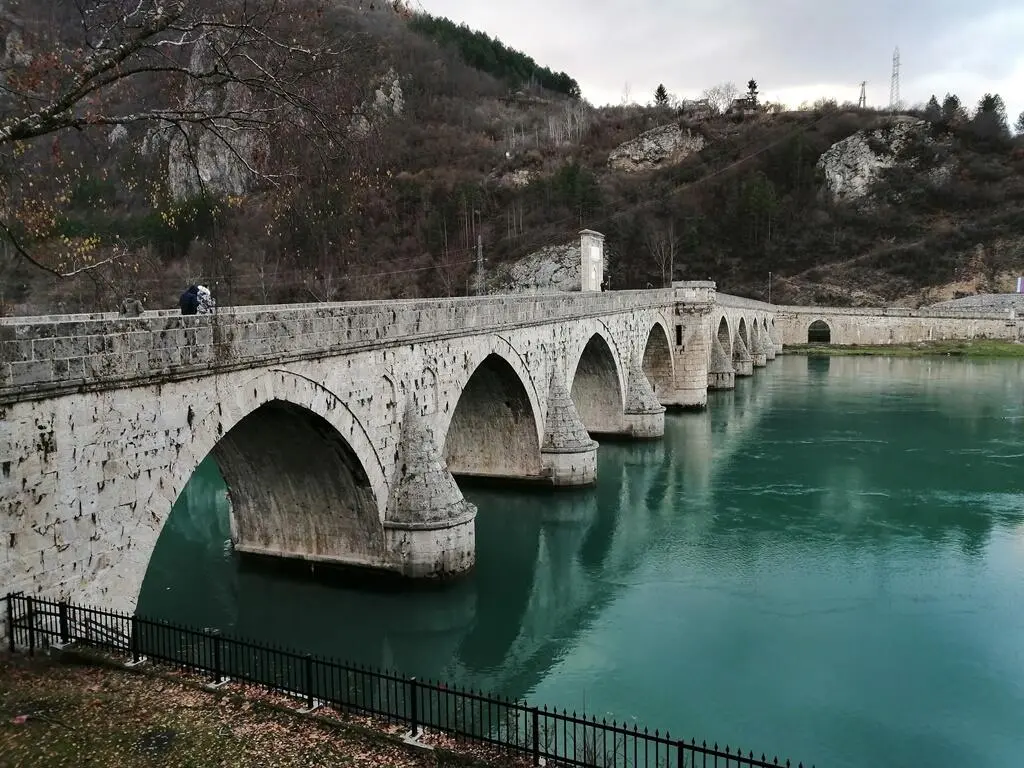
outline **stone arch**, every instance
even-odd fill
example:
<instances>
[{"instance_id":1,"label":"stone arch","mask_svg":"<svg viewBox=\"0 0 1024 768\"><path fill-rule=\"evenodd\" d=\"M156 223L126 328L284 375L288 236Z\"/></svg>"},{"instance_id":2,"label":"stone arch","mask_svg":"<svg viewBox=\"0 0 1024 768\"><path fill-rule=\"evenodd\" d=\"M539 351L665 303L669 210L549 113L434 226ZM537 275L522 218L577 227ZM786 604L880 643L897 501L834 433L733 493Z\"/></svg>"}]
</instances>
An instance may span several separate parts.
<instances>
[{"instance_id":1,"label":"stone arch","mask_svg":"<svg viewBox=\"0 0 1024 768\"><path fill-rule=\"evenodd\" d=\"M622 370L620 360L605 335L598 331L591 334L576 359L571 382L570 394L580 418L590 434L612 434L622 432L624 397L622 382Z\"/></svg>"},{"instance_id":2,"label":"stone arch","mask_svg":"<svg viewBox=\"0 0 1024 768\"><path fill-rule=\"evenodd\" d=\"M716 330L716 335L718 340L727 356L731 359L732 353L732 347L733 337L727 317L723 315L720 318Z\"/></svg>"},{"instance_id":3,"label":"stone arch","mask_svg":"<svg viewBox=\"0 0 1024 768\"><path fill-rule=\"evenodd\" d=\"M751 339L749 327L745 317L740 316L738 323L737 331L745 346L749 352L751 346Z\"/></svg>"},{"instance_id":4,"label":"stone arch","mask_svg":"<svg viewBox=\"0 0 1024 768\"><path fill-rule=\"evenodd\" d=\"M180 431L175 460L145 505L161 529L172 506L203 459L212 453L227 483L239 539L239 550L368 564L381 558L383 551L382 511L388 494L385 469L361 423L338 396L314 380L284 369L271 369L217 391L219 402L200 416L188 405L188 426ZM134 585L133 605L138 596L148 562L148 552Z\"/></svg>"},{"instance_id":5,"label":"stone arch","mask_svg":"<svg viewBox=\"0 0 1024 768\"><path fill-rule=\"evenodd\" d=\"M674 390L674 361L668 332L664 324L658 319L650 329L646 339L642 355L642 368L656 395L661 398Z\"/></svg>"},{"instance_id":6,"label":"stone arch","mask_svg":"<svg viewBox=\"0 0 1024 768\"><path fill-rule=\"evenodd\" d=\"M809 324L807 332L807 343L831 344L831 329L828 323L823 319L817 319Z\"/></svg>"},{"instance_id":7,"label":"stone arch","mask_svg":"<svg viewBox=\"0 0 1024 768\"><path fill-rule=\"evenodd\" d=\"M472 368L468 378L460 387L460 393L447 428L444 444L444 457L452 474L466 476L532 478L540 477L542 470L540 448L541 436L535 392L531 398L530 378L512 364L506 355L492 350Z\"/></svg>"}]
</instances>

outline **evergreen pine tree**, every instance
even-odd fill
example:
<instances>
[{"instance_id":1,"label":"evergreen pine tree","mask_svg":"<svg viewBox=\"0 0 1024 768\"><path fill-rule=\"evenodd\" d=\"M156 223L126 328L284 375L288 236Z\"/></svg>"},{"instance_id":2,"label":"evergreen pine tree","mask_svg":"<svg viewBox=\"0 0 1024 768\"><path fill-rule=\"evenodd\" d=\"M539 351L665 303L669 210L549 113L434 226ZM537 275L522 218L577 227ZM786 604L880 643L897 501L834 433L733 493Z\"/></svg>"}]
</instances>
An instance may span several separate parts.
<instances>
[{"instance_id":1,"label":"evergreen pine tree","mask_svg":"<svg viewBox=\"0 0 1024 768\"><path fill-rule=\"evenodd\" d=\"M663 84L659 84L655 92L655 105L659 107L667 107L669 103L669 97L666 89Z\"/></svg>"}]
</instances>

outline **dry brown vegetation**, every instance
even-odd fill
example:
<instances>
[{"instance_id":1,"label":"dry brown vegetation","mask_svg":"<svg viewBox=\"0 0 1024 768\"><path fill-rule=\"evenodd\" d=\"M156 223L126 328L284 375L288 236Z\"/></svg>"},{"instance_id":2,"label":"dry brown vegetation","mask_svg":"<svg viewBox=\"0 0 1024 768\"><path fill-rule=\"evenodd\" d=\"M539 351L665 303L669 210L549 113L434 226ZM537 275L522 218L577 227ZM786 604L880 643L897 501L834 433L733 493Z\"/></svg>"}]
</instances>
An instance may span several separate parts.
<instances>
[{"instance_id":1,"label":"dry brown vegetation","mask_svg":"<svg viewBox=\"0 0 1024 768\"><path fill-rule=\"evenodd\" d=\"M432 752L402 744L400 727L375 720L321 709L313 716L296 714L300 702L256 688L233 685L214 692L202 689L202 681L181 673L153 669L130 671L116 667L103 657L81 655L77 660L94 659L104 667L61 662L53 658L0 655L0 768L48 768L90 766L230 766L239 768L261 766L388 766L410 768L444 765L489 765L519 768L529 762L435 734L421 739L435 748Z\"/></svg>"},{"instance_id":2,"label":"dry brown vegetation","mask_svg":"<svg viewBox=\"0 0 1024 768\"><path fill-rule=\"evenodd\" d=\"M327 91L338 116L360 110L390 68L400 75L405 107L401 117L375 118L368 136L347 135L336 153L273 131L275 183L262 179L243 196L200 195L182 204L162 196L161 158L142 152L144 132L129 132L129 141L110 146L105 134L70 133L28 146L22 163L33 162L32 176L47 180L40 198L67 197L34 247L41 251L67 240L94 248L93 258L121 257L70 279L55 278L14 257L6 243L0 275L0 313L114 309L126 294L140 297L147 307L171 307L185 285L198 280L212 285L222 304L460 295L470 289L478 236L490 266L524 256L545 245L569 242L583 226L606 233L613 289L661 283L663 269L648 247L652 232L672 230L677 244L674 279L715 279L723 290L767 299L768 273L773 272L773 300L839 303L914 302L952 285L998 287L1000 277L1024 266L1019 233L1024 223L1024 153L1009 140L982 139L962 125L936 126L937 150L919 146L920 168L887 173L871 209L835 206L824 199L815 165L825 148L856 131L884 123L885 115L822 103L813 111L765 114L740 122L722 117L693 127L708 138L708 148L678 165L643 174L625 175L607 170L608 151L645 130L679 118L667 109L631 106L593 109L555 93L514 88L464 64L457 53L412 32L400 13L353 3L325 15L333 33L349 44L343 87ZM74 177L59 184L45 170L58 159L74 150L82 160ZM940 161L956 168L945 185L926 184L921 174ZM515 171L529 173L525 187L508 182Z\"/></svg>"}]
</instances>

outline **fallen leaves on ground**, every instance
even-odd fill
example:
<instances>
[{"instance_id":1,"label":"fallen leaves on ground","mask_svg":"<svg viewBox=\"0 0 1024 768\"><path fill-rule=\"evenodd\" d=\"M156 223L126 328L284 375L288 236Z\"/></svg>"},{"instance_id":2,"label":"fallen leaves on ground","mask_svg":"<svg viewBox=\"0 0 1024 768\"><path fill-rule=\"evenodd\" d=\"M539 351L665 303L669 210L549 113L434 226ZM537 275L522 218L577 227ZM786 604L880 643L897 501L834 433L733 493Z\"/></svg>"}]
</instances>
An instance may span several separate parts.
<instances>
[{"instance_id":1,"label":"fallen leaves on ground","mask_svg":"<svg viewBox=\"0 0 1024 768\"><path fill-rule=\"evenodd\" d=\"M334 766L415 768L438 765L438 755L410 749L393 739L404 727L322 709L317 712L381 735L341 727L256 704L260 702L298 710L303 703L278 694L241 686L223 694L197 690L185 674L141 674L123 670L67 664L41 657L0 656L0 768L115 766L122 768L161 766L224 767L277 766ZM488 750L435 736L427 740L479 758L500 756ZM513 765L509 760L499 759L494 764Z\"/></svg>"}]
</instances>

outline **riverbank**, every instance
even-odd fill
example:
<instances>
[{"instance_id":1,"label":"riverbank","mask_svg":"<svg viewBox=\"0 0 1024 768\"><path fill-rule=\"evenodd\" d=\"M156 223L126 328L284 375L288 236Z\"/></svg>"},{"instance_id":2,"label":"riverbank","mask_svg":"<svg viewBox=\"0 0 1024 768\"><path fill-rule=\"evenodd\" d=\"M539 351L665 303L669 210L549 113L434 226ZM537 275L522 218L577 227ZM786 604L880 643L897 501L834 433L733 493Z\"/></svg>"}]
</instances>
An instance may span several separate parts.
<instances>
[{"instance_id":1,"label":"riverbank","mask_svg":"<svg viewBox=\"0 0 1024 768\"><path fill-rule=\"evenodd\" d=\"M1024 344L1004 341L984 339L973 340L921 342L909 344L875 345L842 345L808 344L785 345L784 354L815 356L881 356L904 357L942 356L953 357L967 357L976 359L993 358L1024 358Z\"/></svg>"},{"instance_id":2,"label":"riverbank","mask_svg":"<svg viewBox=\"0 0 1024 768\"><path fill-rule=\"evenodd\" d=\"M261 766L379 766L401 768L424 768L428 766L516 766L515 761L499 759L461 744L457 753L446 738L434 736L430 749L405 743L398 727L323 710L313 716L297 713L298 703L257 689L231 685L217 691L206 690L198 679L160 669L128 670L100 657L0 655L0 768L51 768L90 765L129 768L155 765L256 767ZM84 657L104 666L81 663Z\"/></svg>"}]
</instances>

